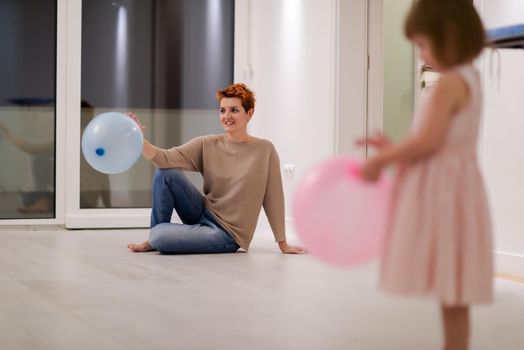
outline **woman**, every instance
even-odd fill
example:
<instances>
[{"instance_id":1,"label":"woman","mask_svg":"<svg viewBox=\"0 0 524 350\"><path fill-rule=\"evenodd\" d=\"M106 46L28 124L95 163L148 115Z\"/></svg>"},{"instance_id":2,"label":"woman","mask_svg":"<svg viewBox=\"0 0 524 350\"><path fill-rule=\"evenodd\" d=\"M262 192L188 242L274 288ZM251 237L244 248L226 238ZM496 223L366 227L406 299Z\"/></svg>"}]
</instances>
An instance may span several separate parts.
<instances>
[{"instance_id":1,"label":"woman","mask_svg":"<svg viewBox=\"0 0 524 350\"><path fill-rule=\"evenodd\" d=\"M248 250L257 224L260 211L263 206L270 223L273 233L281 251L287 254L296 254L306 252L301 248L288 245L286 241L285 229L284 198L279 159L277 152L271 142L248 135L247 126L254 114L255 96L244 84L234 84L218 92L216 97L220 105L220 120L225 131L224 134L198 137L181 146L166 150L158 148L146 141L144 143L143 156L158 167L153 179L153 197L150 239L138 244L129 244L129 249L135 252L157 251L170 254L215 253L234 253L240 248ZM198 171L204 176L204 196L191 184L182 171ZM173 208L177 213L183 224L170 223ZM142 128L143 127L135 116L131 115Z\"/></svg>"}]
</instances>

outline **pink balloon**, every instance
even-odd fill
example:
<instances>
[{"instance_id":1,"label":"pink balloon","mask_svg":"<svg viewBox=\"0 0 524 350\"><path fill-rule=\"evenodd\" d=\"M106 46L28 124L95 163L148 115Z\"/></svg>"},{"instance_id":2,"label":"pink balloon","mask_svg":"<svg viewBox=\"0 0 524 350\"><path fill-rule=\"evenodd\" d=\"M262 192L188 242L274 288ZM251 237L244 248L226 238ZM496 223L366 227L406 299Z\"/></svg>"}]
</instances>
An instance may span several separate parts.
<instances>
[{"instance_id":1,"label":"pink balloon","mask_svg":"<svg viewBox=\"0 0 524 350\"><path fill-rule=\"evenodd\" d=\"M382 247L387 219L391 186L391 182L386 176L382 176L377 183L367 183L360 178L360 161L346 156L322 162L307 173L299 185L294 200L294 214L296 230L303 243L309 252L325 262L339 266L353 266L368 261L377 256Z\"/></svg>"}]
</instances>

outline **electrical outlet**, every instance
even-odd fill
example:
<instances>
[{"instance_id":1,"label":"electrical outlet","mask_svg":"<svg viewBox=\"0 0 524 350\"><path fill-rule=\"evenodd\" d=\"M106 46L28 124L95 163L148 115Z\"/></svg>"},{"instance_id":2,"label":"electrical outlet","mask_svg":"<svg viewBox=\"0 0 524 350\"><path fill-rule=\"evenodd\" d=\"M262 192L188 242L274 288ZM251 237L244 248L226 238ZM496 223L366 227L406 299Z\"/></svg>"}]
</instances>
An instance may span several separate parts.
<instances>
[{"instance_id":1,"label":"electrical outlet","mask_svg":"<svg viewBox=\"0 0 524 350\"><path fill-rule=\"evenodd\" d=\"M294 179L295 175L295 165L293 164L285 164L284 167L284 173L286 178L290 179Z\"/></svg>"}]
</instances>

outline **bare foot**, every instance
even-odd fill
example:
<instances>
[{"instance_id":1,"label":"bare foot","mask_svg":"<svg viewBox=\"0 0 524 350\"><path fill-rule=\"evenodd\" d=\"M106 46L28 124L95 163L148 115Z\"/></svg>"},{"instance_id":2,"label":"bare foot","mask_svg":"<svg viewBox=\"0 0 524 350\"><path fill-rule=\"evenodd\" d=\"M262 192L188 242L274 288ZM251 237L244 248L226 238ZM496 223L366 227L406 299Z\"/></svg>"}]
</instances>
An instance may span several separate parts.
<instances>
[{"instance_id":1,"label":"bare foot","mask_svg":"<svg viewBox=\"0 0 524 350\"><path fill-rule=\"evenodd\" d=\"M155 250L151 247L151 246L148 240L138 244L136 243L130 243L128 246L129 249L134 252L147 252Z\"/></svg>"}]
</instances>

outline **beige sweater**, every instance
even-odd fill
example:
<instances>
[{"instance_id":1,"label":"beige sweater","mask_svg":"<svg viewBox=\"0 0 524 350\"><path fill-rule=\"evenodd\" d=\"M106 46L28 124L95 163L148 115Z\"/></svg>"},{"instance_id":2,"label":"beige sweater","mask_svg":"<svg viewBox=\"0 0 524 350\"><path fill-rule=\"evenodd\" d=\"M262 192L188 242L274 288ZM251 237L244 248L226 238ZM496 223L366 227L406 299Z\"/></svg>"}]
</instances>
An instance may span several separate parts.
<instances>
[{"instance_id":1,"label":"beige sweater","mask_svg":"<svg viewBox=\"0 0 524 350\"><path fill-rule=\"evenodd\" d=\"M157 148L155 155L151 160L158 168L175 168L187 171L197 171L203 174L205 202L208 209L225 229L231 233L239 246L247 250L254 234L262 206L263 206L277 242L285 240L285 214L284 197L279 157L272 143L266 140L258 139L248 143L236 143L228 140L226 134L198 137L181 146L172 148L168 150Z\"/></svg>"}]
</instances>

